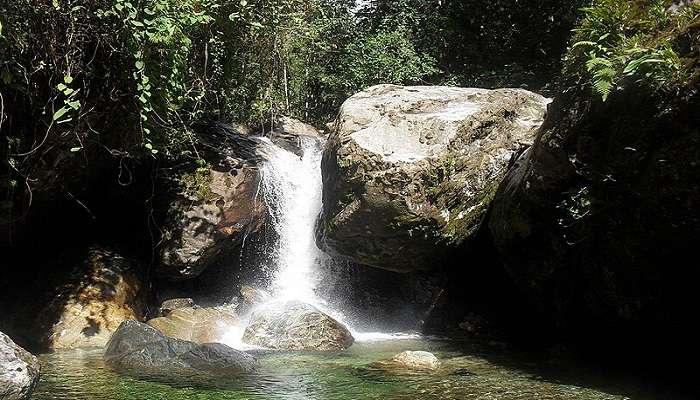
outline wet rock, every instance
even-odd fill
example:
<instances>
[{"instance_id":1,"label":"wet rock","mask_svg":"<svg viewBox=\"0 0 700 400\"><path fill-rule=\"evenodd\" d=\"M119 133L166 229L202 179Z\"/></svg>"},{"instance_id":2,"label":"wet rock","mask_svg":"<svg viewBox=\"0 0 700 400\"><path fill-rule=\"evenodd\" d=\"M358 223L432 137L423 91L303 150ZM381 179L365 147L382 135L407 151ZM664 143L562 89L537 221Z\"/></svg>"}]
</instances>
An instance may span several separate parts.
<instances>
[{"instance_id":1,"label":"wet rock","mask_svg":"<svg viewBox=\"0 0 700 400\"><path fill-rule=\"evenodd\" d=\"M135 262L110 249L95 247L88 251L87 259L80 265L74 268L67 283L61 285L56 289L51 302L42 312L40 318L40 325L46 334L45 343L49 349L65 349L91 347L104 347L112 334L124 320L140 320L144 317L146 300L141 279L141 267ZM57 321L51 320L56 315Z\"/></svg>"},{"instance_id":2,"label":"wet rock","mask_svg":"<svg viewBox=\"0 0 700 400\"><path fill-rule=\"evenodd\" d=\"M238 351L222 344L216 343L198 344L168 337L156 329L136 321L127 321L121 325L110 340L104 355L106 363L112 368L120 372L138 376L153 375L177 378L180 374L197 373L202 373L220 376L254 371L259 366L254 357L244 352Z\"/></svg>"},{"instance_id":3,"label":"wet rock","mask_svg":"<svg viewBox=\"0 0 700 400\"><path fill-rule=\"evenodd\" d=\"M189 341L196 343L221 343L225 340L226 334L230 332L237 324L238 320L232 311L222 308L200 308L189 307L175 309L166 316L152 319L147 322L148 325L157 329L168 337Z\"/></svg>"},{"instance_id":4,"label":"wet rock","mask_svg":"<svg viewBox=\"0 0 700 400\"><path fill-rule=\"evenodd\" d=\"M279 117L275 124L274 130L267 135L273 143L283 148L300 156L303 156L303 147L301 141L301 137L307 136L320 138L322 134L314 127L301 121L288 117Z\"/></svg>"},{"instance_id":5,"label":"wet rock","mask_svg":"<svg viewBox=\"0 0 700 400\"><path fill-rule=\"evenodd\" d=\"M28 399L38 383L40 372L40 365L36 357L16 344L6 335L0 332L0 397L4 400L21 400Z\"/></svg>"},{"instance_id":6,"label":"wet rock","mask_svg":"<svg viewBox=\"0 0 700 400\"><path fill-rule=\"evenodd\" d=\"M437 370L440 366L440 362L436 356L429 352L423 351L405 351L396 355L389 360L377 362L374 366L377 367L391 369L425 370Z\"/></svg>"},{"instance_id":7,"label":"wet rock","mask_svg":"<svg viewBox=\"0 0 700 400\"><path fill-rule=\"evenodd\" d=\"M270 299L270 295L264 290L247 285L243 285L240 290L240 294L244 304L249 307L257 304L261 304L265 302Z\"/></svg>"},{"instance_id":8,"label":"wet rock","mask_svg":"<svg viewBox=\"0 0 700 400\"><path fill-rule=\"evenodd\" d=\"M355 95L345 102L324 150L322 167L323 177L323 212L317 228L317 242L325 251L348 258L358 263L400 272L434 268L447 251L473 236L479 226L512 160L524 149L531 145L544 116L548 100L528 91L516 89L491 90L439 87L407 87L379 85Z\"/></svg>"},{"instance_id":9,"label":"wet rock","mask_svg":"<svg viewBox=\"0 0 700 400\"><path fill-rule=\"evenodd\" d=\"M194 278L199 275L208 267L242 244L245 237L259 230L264 223L266 212L264 202L257 196L260 182L260 172L256 167L243 163L225 164L198 174L194 179L199 187L196 193L182 194L171 204L171 212L167 224L170 237L160 249L161 261L157 269L158 276L175 281Z\"/></svg>"},{"instance_id":10,"label":"wet rock","mask_svg":"<svg viewBox=\"0 0 700 400\"><path fill-rule=\"evenodd\" d=\"M342 324L312 306L308 304L296 301L269 304L254 312L244 333L243 341L248 344L281 350L333 351L346 349L352 345L354 340L349 330Z\"/></svg>"},{"instance_id":11,"label":"wet rock","mask_svg":"<svg viewBox=\"0 0 700 400\"><path fill-rule=\"evenodd\" d=\"M189 298L176 298L174 299L169 299L162 302L159 311L159 315L165 317L173 311L177 309L186 308L192 308L195 304L193 299Z\"/></svg>"}]
</instances>

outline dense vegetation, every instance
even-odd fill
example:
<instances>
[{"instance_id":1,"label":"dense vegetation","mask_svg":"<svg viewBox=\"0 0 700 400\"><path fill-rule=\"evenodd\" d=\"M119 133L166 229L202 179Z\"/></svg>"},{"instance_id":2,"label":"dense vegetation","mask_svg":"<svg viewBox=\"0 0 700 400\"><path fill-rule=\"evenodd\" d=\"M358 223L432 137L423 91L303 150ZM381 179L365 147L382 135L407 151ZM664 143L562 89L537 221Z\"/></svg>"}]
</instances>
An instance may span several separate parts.
<instances>
[{"instance_id":1,"label":"dense vegetation","mask_svg":"<svg viewBox=\"0 0 700 400\"><path fill-rule=\"evenodd\" d=\"M176 165L189 164L199 159L191 126L201 120L237 121L264 129L277 115L286 114L321 125L331 120L343 100L360 89L378 83L436 83L489 86L530 84L541 87L558 68L558 61L578 3L538 0L538 7L476 1L382 0L359 2L351 0L194 0L19 0L0 3L0 82L2 149L2 181L4 220L16 220L31 201L32 192L62 190L76 170L106 159L118 160L120 168L126 162L152 157ZM128 184L131 179L120 174L119 184Z\"/></svg>"},{"instance_id":2,"label":"dense vegetation","mask_svg":"<svg viewBox=\"0 0 700 400\"><path fill-rule=\"evenodd\" d=\"M560 72L562 56L569 45L564 73L595 89L603 99L631 77L668 89L677 83L698 81L688 60L689 44L681 38L697 21L698 4L676 10L668 0L637 2L620 0L570 1L538 0L534 2L397 0L236 0L21 0L0 2L0 131L3 137L0 165L2 220L20 219L35 193L63 190L78 169L93 168L105 159L120 167L118 184L129 185L131 178L120 169L125 164L159 159L160 165L201 167L193 127L198 121L219 120L246 124L265 131L277 115L290 115L321 126L331 120L344 99L363 88L378 83L433 84L492 87L521 86L554 95L552 83ZM572 42L566 41L578 15L583 17Z\"/></svg>"}]
</instances>

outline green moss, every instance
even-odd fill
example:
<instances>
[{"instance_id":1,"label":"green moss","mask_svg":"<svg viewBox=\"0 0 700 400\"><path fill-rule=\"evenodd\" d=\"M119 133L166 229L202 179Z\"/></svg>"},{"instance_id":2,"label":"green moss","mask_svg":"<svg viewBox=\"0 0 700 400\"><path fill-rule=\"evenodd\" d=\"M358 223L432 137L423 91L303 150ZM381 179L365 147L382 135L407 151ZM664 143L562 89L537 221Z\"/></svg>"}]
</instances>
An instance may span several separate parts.
<instances>
[{"instance_id":1,"label":"green moss","mask_svg":"<svg viewBox=\"0 0 700 400\"><path fill-rule=\"evenodd\" d=\"M216 194L212 192L211 187L212 178L211 173L211 167L205 160L198 160L198 166L194 171L183 174L180 179L180 184L182 192L186 196L195 198L202 201L210 201L216 199Z\"/></svg>"}]
</instances>

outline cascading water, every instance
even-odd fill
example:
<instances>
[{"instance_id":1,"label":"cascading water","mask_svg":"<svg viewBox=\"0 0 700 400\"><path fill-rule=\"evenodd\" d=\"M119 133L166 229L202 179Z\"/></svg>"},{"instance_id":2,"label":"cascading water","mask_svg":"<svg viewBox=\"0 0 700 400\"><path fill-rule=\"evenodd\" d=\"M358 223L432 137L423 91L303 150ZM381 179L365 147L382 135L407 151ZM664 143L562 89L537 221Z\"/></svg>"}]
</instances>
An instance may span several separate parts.
<instances>
[{"instance_id":1,"label":"cascading water","mask_svg":"<svg viewBox=\"0 0 700 400\"><path fill-rule=\"evenodd\" d=\"M302 157L269 143L269 158L263 168L262 188L265 201L270 211L273 226L277 235L277 244L271 256L272 275L270 288L275 299L282 300L298 300L319 306L319 300L313 290L320 278L316 267L327 257L316 246L314 236L315 222L322 205L321 192L322 185L320 168L322 144L320 140L312 137L300 137L302 152Z\"/></svg>"},{"instance_id":2,"label":"cascading water","mask_svg":"<svg viewBox=\"0 0 700 400\"><path fill-rule=\"evenodd\" d=\"M266 161L262 167L261 194L269 210L272 228L274 232L272 243L265 243L266 256L262 260L262 269L266 270L268 278L267 287L271 296L270 302L279 302L295 300L310 304L346 325L357 341L367 341L417 338L415 334L394 334L375 332L358 332L341 310L336 307L341 302L323 298L317 293L318 285L324 278L323 271L333 260L315 245L315 223L322 206L322 187L321 164L323 142L319 138L300 136L300 147L303 152L301 156L282 148L266 138L259 138ZM227 335L225 342L235 348L250 348L241 340L245 327L240 327Z\"/></svg>"}]
</instances>

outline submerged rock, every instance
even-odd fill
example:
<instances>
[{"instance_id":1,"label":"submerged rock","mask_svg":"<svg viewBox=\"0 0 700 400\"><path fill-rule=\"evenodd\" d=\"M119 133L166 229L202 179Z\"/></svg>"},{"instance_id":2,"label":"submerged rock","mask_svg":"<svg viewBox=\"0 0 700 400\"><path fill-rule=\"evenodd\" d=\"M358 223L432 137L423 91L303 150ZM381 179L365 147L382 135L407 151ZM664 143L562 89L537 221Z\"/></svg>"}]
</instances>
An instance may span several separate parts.
<instances>
[{"instance_id":1,"label":"submerged rock","mask_svg":"<svg viewBox=\"0 0 700 400\"><path fill-rule=\"evenodd\" d=\"M376 367L391 369L427 370L437 370L440 366L440 362L436 356L429 352L423 351L404 351L385 361L381 361L373 365Z\"/></svg>"},{"instance_id":2,"label":"submerged rock","mask_svg":"<svg viewBox=\"0 0 700 400\"><path fill-rule=\"evenodd\" d=\"M225 309L213 308L201 308L187 307L175 309L166 316L152 319L147 322L147 324L157 329L167 336L196 343L222 343L225 339L226 334L237 325L238 320L233 312Z\"/></svg>"},{"instance_id":3,"label":"submerged rock","mask_svg":"<svg viewBox=\"0 0 700 400\"><path fill-rule=\"evenodd\" d=\"M363 264L401 272L432 268L445 250L462 242L476 232L512 160L524 149L531 145L544 117L548 100L536 94L520 89L489 90L442 87L407 87L379 85L357 94L344 103L324 151L322 167L323 177L323 213L317 229L317 243L325 250Z\"/></svg>"},{"instance_id":4,"label":"submerged rock","mask_svg":"<svg viewBox=\"0 0 700 400\"><path fill-rule=\"evenodd\" d=\"M36 357L16 344L6 335L0 332L0 398L4 400L21 400L28 399L38 383L40 374L40 365Z\"/></svg>"},{"instance_id":5,"label":"submerged rock","mask_svg":"<svg viewBox=\"0 0 700 400\"><path fill-rule=\"evenodd\" d=\"M244 332L243 341L248 344L281 350L332 351L346 349L354 343L354 339L348 329L342 324L309 304L296 301L269 304L254 312L249 325Z\"/></svg>"},{"instance_id":6,"label":"submerged rock","mask_svg":"<svg viewBox=\"0 0 700 400\"><path fill-rule=\"evenodd\" d=\"M219 343L198 344L168 337L156 329L136 321L128 321L123 323L111 338L105 352L104 357L107 364L117 371L138 376L144 376L176 377L180 374L202 373L220 376L239 373L252 372L257 368L258 364L255 358L248 354Z\"/></svg>"},{"instance_id":7,"label":"submerged rock","mask_svg":"<svg viewBox=\"0 0 700 400\"><path fill-rule=\"evenodd\" d=\"M40 317L46 336L45 341L49 349L65 349L91 347L104 347L115 330L126 320L139 320L143 318L146 303L139 265L134 261L124 257L113 250L96 247L90 249L86 260L74 269L68 282L58 287L50 304L45 308Z\"/></svg>"}]
</instances>

